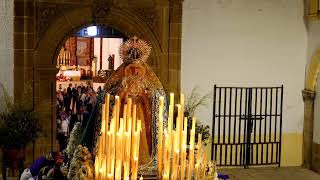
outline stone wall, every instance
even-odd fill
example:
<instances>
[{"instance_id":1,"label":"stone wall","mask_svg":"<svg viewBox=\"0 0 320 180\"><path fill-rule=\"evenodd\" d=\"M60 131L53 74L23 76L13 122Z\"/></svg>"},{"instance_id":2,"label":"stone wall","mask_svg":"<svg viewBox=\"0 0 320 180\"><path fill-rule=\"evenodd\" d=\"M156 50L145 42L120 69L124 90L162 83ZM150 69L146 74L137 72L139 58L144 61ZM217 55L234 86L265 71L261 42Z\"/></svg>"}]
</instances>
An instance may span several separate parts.
<instances>
[{"instance_id":1,"label":"stone wall","mask_svg":"<svg viewBox=\"0 0 320 180\"><path fill-rule=\"evenodd\" d=\"M41 121L45 135L37 140L35 147L35 151L31 152L31 147L29 153L33 153L34 157L49 151L57 149L57 143L55 139L56 129L56 121L55 106L49 106L55 104L55 74L57 73L56 64L56 58L62 45L69 35L86 26L96 23L102 25L110 26L119 30L128 37L137 36L149 42L152 47L152 52L148 62L160 79L167 92L180 93L180 63L182 8L182 0L138 0L134 1L126 0L117 1L107 0L66 0L62 1L50 0L15 0L14 37L14 70L14 94L16 99L21 98L22 91L27 82L32 82L34 99L33 106L40 114ZM46 102L47 106L41 106L42 102ZM28 162L32 162L31 158Z\"/></svg>"},{"instance_id":2,"label":"stone wall","mask_svg":"<svg viewBox=\"0 0 320 180\"><path fill-rule=\"evenodd\" d=\"M13 95L13 83L14 85L13 78L13 45L13 0L1 0L0 3L0 24L1 22L0 29L0 81L11 95Z\"/></svg>"}]
</instances>

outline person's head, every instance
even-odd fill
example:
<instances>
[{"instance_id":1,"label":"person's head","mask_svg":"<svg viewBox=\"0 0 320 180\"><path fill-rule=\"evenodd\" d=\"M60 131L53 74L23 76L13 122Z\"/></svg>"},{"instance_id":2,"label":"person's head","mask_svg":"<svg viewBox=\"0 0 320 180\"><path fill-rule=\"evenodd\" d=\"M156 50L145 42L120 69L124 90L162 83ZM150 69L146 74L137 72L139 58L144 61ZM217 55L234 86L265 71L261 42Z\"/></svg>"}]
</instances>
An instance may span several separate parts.
<instances>
[{"instance_id":1,"label":"person's head","mask_svg":"<svg viewBox=\"0 0 320 180\"><path fill-rule=\"evenodd\" d=\"M69 87L72 87L72 84L70 82Z\"/></svg>"},{"instance_id":2,"label":"person's head","mask_svg":"<svg viewBox=\"0 0 320 180\"><path fill-rule=\"evenodd\" d=\"M47 154L46 157L47 160L54 161L56 165L60 165L62 164L64 160L64 156L62 152L51 152Z\"/></svg>"},{"instance_id":3,"label":"person's head","mask_svg":"<svg viewBox=\"0 0 320 180\"><path fill-rule=\"evenodd\" d=\"M65 157L62 152L57 152L56 156L54 157L55 165L59 167L60 166L63 164Z\"/></svg>"},{"instance_id":4,"label":"person's head","mask_svg":"<svg viewBox=\"0 0 320 180\"><path fill-rule=\"evenodd\" d=\"M57 152L51 152L49 153L44 157L48 160L53 161L55 157Z\"/></svg>"}]
</instances>

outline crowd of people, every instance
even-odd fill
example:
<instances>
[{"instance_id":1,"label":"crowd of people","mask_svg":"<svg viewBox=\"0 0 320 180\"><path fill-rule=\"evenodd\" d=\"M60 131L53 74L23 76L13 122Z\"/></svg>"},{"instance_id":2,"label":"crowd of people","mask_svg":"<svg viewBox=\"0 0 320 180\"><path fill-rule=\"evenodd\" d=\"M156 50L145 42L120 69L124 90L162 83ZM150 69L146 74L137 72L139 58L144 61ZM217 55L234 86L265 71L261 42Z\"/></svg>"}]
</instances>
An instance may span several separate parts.
<instances>
[{"instance_id":1,"label":"crowd of people","mask_svg":"<svg viewBox=\"0 0 320 180\"><path fill-rule=\"evenodd\" d=\"M65 176L66 172L63 171L62 166L62 165L66 159L62 152L51 152L47 154L48 155L38 157L32 164L32 165L25 169L21 175L19 180L40 180L49 179L58 180L62 180L66 179Z\"/></svg>"},{"instance_id":2,"label":"crowd of people","mask_svg":"<svg viewBox=\"0 0 320 180\"><path fill-rule=\"evenodd\" d=\"M63 89L60 85L59 89L56 93L57 97L57 106L56 104L57 112L57 139L59 143L60 147L60 151L62 151L66 148L69 135L72 130L75 123L80 122L84 125L88 121L95 106L97 102L97 96L101 91L101 87L98 88L97 92L93 89L92 85L88 84L87 86L74 84L74 85L70 83L68 87Z\"/></svg>"}]
</instances>

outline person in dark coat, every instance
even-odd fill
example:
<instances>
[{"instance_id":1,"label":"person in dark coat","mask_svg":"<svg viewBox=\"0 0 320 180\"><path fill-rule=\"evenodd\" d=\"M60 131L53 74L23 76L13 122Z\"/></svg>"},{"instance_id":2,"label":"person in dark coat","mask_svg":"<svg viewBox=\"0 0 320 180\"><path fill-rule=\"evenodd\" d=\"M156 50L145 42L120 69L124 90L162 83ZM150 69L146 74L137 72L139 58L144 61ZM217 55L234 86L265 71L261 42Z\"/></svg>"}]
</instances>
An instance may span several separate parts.
<instances>
[{"instance_id":1,"label":"person in dark coat","mask_svg":"<svg viewBox=\"0 0 320 180\"><path fill-rule=\"evenodd\" d=\"M49 166L53 166L55 163L56 158L58 154L57 152L52 152L46 155L47 156L42 156L35 160L32 165L28 168L25 169L20 178L20 180L27 180L31 179L39 174L40 170L44 167Z\"/></svg>"}]
</instances>

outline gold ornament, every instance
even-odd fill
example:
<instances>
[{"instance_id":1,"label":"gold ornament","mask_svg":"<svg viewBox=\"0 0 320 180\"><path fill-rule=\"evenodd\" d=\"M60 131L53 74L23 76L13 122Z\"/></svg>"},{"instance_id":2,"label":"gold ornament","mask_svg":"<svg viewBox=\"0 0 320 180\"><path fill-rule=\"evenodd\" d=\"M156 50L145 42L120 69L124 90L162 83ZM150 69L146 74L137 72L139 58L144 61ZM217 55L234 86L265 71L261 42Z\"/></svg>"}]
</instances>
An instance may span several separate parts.
<instances>
[{"instance_id":1,"label":"gold ornament","mask_svg":"<svg viewBox=\"0 0 320 180\"><path fill-rule=\"evenodd\" d=\"M134 62L132 63L146 62L151 52L151 47L147 42L135 36L128 40L120 46L120 58L125 62Z\"/></svg>"}]
</instances>

